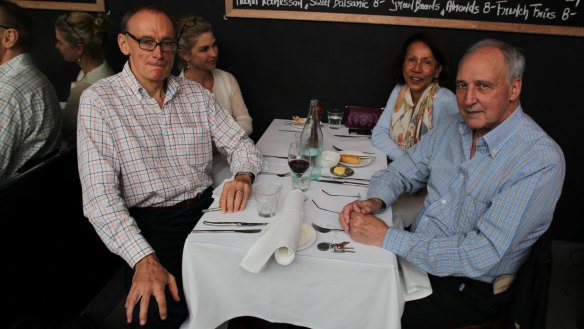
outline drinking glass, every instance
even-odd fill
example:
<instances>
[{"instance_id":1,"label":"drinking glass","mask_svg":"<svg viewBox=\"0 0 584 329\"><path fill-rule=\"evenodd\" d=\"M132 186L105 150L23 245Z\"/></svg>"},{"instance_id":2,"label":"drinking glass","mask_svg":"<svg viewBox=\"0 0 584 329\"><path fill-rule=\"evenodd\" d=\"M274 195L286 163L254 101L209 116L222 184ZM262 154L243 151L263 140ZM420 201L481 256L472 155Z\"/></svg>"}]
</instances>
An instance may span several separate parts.
<instances>
[{"instance_id":1,"label":"drinking glass","mask_svg":"<svg viewBox=\"0 0 584 329\"><path fill-rule=\"evenodd\" d=\"M311 175L305 175L306 171L311 172L309 169L310 165L310 156L308 155L299 148L299 143L294 142L289 145L288 159L288 163L290 168L293 173L292 178L292 185L294 189L299 189L304 192L308 190L311 178Z\"/></svg>"},{"instance_id":2,"label":"drinking glass","mask_svg":"<svg viewBox=\"0 0 584 329\"><path fill-rule=\"evenodd\" d=\"M334 108L327 111L327 115L329 126L332 129L338 129L340 128L343 115L343 109Z\"/></svg>"}]
</instances>

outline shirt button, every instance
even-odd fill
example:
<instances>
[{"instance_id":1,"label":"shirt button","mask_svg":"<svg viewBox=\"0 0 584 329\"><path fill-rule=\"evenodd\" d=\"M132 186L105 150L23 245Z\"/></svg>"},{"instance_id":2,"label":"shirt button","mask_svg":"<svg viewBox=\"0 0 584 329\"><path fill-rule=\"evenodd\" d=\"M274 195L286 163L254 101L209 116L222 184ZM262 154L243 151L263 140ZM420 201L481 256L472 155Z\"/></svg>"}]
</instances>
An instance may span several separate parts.
<instances>
[{"instance_id":1,"label":"shirt button","mask_svg":"<svg viewBox=\"0 0 584 329\"><path fill-rule=\"evenodd\" d=\"M445 204L448 202L445 200L441 200L441 204Z\"/></svg>"}]
</instances>

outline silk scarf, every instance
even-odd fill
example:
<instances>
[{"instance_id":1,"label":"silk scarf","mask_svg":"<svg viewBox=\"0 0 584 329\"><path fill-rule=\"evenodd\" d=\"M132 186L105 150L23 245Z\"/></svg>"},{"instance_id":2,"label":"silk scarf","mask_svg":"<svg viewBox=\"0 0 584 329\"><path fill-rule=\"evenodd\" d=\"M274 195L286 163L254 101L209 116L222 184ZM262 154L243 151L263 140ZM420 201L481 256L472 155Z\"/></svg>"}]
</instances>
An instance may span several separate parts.
<instances>
[{"instance_id":1,"label":"silk scarf","mask_svg":"<svg viewBox=\"0 0 584 329\"><path fill-rule=\"evenodd\" d=\"M399 92L397 100L394 107L391 122L391 138L403 149L407 149L419 142L422 136L432 129L432 107L437 91L439 87L437 83L433 83L425 89L420 98L417 105L414 107L410 89L407 85L404 85Z\"/></svg>"}]
</instances>

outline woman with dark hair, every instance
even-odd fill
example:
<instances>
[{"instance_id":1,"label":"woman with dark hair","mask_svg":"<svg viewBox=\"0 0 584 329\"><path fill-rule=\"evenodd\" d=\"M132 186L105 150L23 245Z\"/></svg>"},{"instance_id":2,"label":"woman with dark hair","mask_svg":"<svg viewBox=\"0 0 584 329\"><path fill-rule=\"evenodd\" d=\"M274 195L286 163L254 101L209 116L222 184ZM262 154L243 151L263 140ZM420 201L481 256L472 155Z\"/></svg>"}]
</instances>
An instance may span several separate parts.
<instances>
[{"instance_id":1,"label":"woman with dark hair","mask_svg":"<svg viewBox=\"0 0 584 329\"><path fill-rule=\"evenodd\" d=\"M83 12L71 12L71 13L59 16L55 22L56 46L66 62L76 62L81 69L75 82L71 83L71 89L63 113L63 136L66 141L74 145L76 138L77 117L79 101L82 92L89 86L100 79L113 75L113 71L104 59L105 55L106 39L109 22L104 14L93 15Z\"/></svg>"},{"instance_id":2,"label":"woman with dark hair","mask_svg":"<svg viewBox=\"0 0 584 329\"><path fill-rule=\"evenodd\" d=\"M396 85L392 91L384 111L373 130L372 135L372 142L374 146L385 153L391 160L395 160L404 153L406 149L414 145L434 126L443 118L458 111L455 95L446 88L441 88L439 84L446 84L449 77L448 56L439 40L424 31L411 36L402 45L394 63L393 73Z\"/></svg>"}]
</instances>

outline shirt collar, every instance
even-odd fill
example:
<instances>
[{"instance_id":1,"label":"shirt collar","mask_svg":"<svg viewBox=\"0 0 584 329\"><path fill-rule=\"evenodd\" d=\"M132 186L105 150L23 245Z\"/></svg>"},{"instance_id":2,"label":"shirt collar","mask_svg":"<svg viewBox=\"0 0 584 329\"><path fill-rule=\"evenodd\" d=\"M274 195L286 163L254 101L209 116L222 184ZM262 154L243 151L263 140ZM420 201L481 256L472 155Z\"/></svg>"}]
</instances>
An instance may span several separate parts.
<instances>
[{"instance_id":1,"label":"shirt collar","mask_svg":"<svg viewBox=\"0 0 584 329\"><path fill-rule=\"evenodd\" d=\"M504 144L510 137L516 133L522 121L523 112L520 104L507 119L486 134L478 139L477 146L482 138L491 157L495 157ZM462 135L468 134L472 139L472 130L467 127L462 116L459 116L459 130Z\"/></svg>"},{"instance_id":2,"label":"shirt collar","mask_svg":"<svg viewBox=\"0 0 584 329\"><path fill-rule=\"evenodd\" d=\"M134 94L141 98L148 95L144 88L141 84L136 78L131 70L130 65L128 60L125 64L122 71L122 77L127 83L128 88L134 92ZM165 99L165 103L172 98L177 91L179 87L179 79L171 74L166 80L167 84L167 87Z\"/></svg>"}]
</instances>

